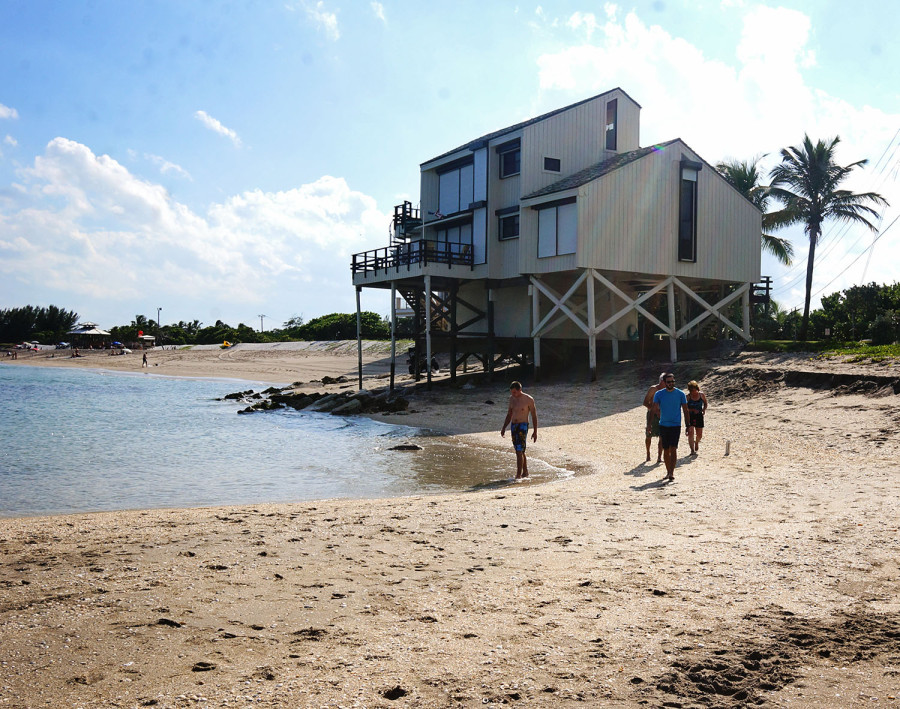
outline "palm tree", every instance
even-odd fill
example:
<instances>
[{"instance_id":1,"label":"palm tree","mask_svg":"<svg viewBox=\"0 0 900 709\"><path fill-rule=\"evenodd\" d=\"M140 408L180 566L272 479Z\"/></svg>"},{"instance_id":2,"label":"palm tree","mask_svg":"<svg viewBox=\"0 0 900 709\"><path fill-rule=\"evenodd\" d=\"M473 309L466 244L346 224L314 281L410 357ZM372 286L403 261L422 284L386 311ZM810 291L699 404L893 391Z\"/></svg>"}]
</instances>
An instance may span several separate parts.
<instances>
[{"instance_id":1,"label":"palm tree","mask_svg":"<svg viewBox=\"0 0 900 709\"><path fill-rule=\"evenodd\" d=\"M789 240L773 236L766 232L794 222L784 209L773 212L768 211L770 197L768 187L760 184L761 178L757 165L763 156L758 156L750 161L729 160L718 163L716 169L730 184L763 212L762 222L761 247L777 258L783 265L790 265L793 257L793 246Z\"/></svg>"},{"instance_id":2,"label":"palm tree","mask_svg":"<svg viewBox=\"0 0 900 709\"><path fill-rule=\"evenodd\" d=\"M855 169L866 164L868 160L860 160L845 166L838 165L834 159L835 149L840 140L838 135L829 142L820 140L814 145L806 134L802 145L785 148L781 151L782 162L775 166L770 173L772 183L768 193L780 202L794 223L803 223L810 242L807 267L805 304L798 340L805 341L807 336L815 251L825 220L833 219L839 222L863 224L874 232L878 228L869 220L881 217L872 205L887 206L888 202L879 194L873 192L857 193L838 188L840 184Z\"/></svg>"}]
</instances>

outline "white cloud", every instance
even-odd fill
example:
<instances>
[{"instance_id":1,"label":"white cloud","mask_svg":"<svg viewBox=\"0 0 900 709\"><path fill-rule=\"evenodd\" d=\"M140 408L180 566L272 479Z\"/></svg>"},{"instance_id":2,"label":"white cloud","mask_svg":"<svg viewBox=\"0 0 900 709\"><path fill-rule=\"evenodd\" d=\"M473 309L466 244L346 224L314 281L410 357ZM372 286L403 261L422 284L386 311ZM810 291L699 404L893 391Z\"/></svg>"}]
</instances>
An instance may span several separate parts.
<instances>
[{"instance_id":1,"label":"white cloud","mask_svg":"<svg viewBox=\"0 0 900 709\"><path fill-rule=\"evenodd\" d=\"M16 147L18 144L17 140L11 136L12 135L7 134L4 139L5 144L12 147Z\"/></svg>"},{"instance_id":2,"label":"white cloud","mask_svg":"<svg viewBox=\"0 0 900 709\"><path fill-rule=\"evenodd\" d=\"M340 37L340 30L338 24L337 13L326 10L324 2L320 0L313 5L304 5L305 10L307 15L319 28L323 30L328 38L333 41L337 41Z\"/></svg>"},{"instance_id":3,"label":"white cloud","mask_svg":"<svg viewBox=\"0 0 900 709\"><path fill-rule=\"evenodd\" d=\"M383 4L380 2L371 2L371 8L377 19L387 25L387 21Z\"/></svg>"},{"instance_id":4,"label":"white cloud","mask_svg":"<svg viewBox=\"0 0 900 709\"><path fill-rule=\"evenodd\" d=\"M241 147L241 141L234 130L228 128L219 121L202 110L197 110L194 116L208 128L213 131L230 139L236 147Z\"/></svg>"},{"instance_id":5,"label":"white cloud","mask_svg":"<svg viewBox=\"0 0 900 709\"><path fill-rule=\"evenodd\" d=\"M189 173L179 165L171 162L160 156L149 154L144 154L145 159L157 166L162 175L170 174L190 180L193 179Z\"/></svg>"},{"instance_id":6,"label":"white cloud","mask_svg":"<svg viewBox=\"0 0 900 709\"><path fill-rule=\"evenodd\" d=\"M343 178L325 176L309 184L277 192L247 191L212 206L202 215L173 199L161 185L137 178L112 157L94 154L88 147L71 140L56 137L30 167L19 171L20 182L0 204L0 300L15 302L9 295L24 289L40 300L40 293L58 291L70 298L131 303L124 312L140 312L141 303L150 296L164 307L175 300L182 309L210 303L235 307L275 300L287 303L284 310L318 310L310 304L333 303L336 311L350 298L349 254L379 245L390 216L379 211L373 198L352 190ZM204 317L203 312L179 317Z\"/></svg>"},{"instance_id":7,"label":"white cloud","mask_svg":"<svg viewBox=\"0 0 900 709\"><path fill-rule=\"evenodd\" d=\"M16 109L8 107L3 104L0 104L0 119L18 119L18 113Z\"/></svg>"},{"instance_id":8,"label":"white cloud","mask_svg":"<svg viewBox=\"0 0 900 709\"><path fill-rule=\"evenodd\" d=\"M805 72L817 62L810 46L811 25L809 17L796 10L730 3L740 31L733 61L712 58L692 44L656 25L646 24L634 11L618 19L615 6L607 4L603 20L588 13L574 13L562 21L537 11L543 28L557 27L556 37L569 33L568 47L538 57L538 73L542 111L619 85L641 105L641 145L648 145L679 136L712 163L727 158L746 159L761 153L769 153L762 166L766 172L779 159L778 152L784 146L799 144L807 133L814 139L842 136L836 159L843 165L868 156L873 164L891 142L900 118L868 106L859 107L810 84ZM814 291L837 277L826 293L852 286L861 279L893 282L900 279L900 237L882 239L875 247L876 256L864 274L865 255L849 269L844 269L873 239L864 229L831 226L836 248L816 263ZM859 171L845 186L856 191L879 191L895 206L885 212L885 226L900 208L900 186L897 174L876 174L872 168ZM804 264L807 244L801 228L781 233L794 241L798 263ZM779 283L780 268L764 261L763 272L776 276L776 284L783 287L802 271L802 265ZM802 300L802 282L798 294L783 291L775 296L790 305Z\"/></svg>"}]
</instances>

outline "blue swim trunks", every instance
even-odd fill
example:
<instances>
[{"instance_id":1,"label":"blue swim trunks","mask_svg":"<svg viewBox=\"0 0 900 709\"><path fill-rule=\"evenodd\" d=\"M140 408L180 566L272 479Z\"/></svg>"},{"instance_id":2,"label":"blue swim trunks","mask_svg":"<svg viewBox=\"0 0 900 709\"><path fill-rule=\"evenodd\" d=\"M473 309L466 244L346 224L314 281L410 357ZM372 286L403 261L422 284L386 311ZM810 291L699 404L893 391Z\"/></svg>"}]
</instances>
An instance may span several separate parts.
<instances>
[{"instance_id":1,"label":"blue swim trunks","mask_svg":"<svg viewBox=\"0 0 900 709\"><path fill-rule=\"evenodd\" d=\"M527 421L522 423L514 423L510 425L510 432L512 441L515 451L520 452L524 452L526 448L528 429L528 425Z\"/></svg>"}]
</instances>

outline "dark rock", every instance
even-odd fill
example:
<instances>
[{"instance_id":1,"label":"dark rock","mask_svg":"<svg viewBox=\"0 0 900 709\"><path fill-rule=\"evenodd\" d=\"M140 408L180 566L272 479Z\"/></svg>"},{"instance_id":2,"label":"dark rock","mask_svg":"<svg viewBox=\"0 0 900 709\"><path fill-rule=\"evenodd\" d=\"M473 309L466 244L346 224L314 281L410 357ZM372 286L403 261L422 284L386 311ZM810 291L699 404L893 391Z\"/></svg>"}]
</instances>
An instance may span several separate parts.
<instances>
[{"instance_id":1,"label":"dark rock","mask_svg":"<svg viewBox=\"0 0 900 709\"><path fill-rule=\"evenodd\" d=\"M388 448L388 450L401 451L410 451L423 450L423 448L416 444L401 444Z\"/></svg>"},{"instance_id":2,"label":"dark rock","mask_svg":"<svg viewBox=\"0 0 900 709\"><path fill-rule=\"evenodd\" d=\"M350 400L340 404L329 412L333 415L350 415L358 413L363 410L363 404L361 400L351 398Z\"/></svg>"},{"instance_id":3,"label":"dark rock","mask_svg":"<svg viewBox=\"0 0 900 709\"><path fill-rule=\"evenodd\" d=\"M242 392L238 392L227 394L223 397L226 400L239 400L253 394L253 390L249 390Z\"/></svg>"},{"instance_id":4,"label":"dark rock","mask_svg":"<svg viewBox=\"0 0 900 709\"><path fill-rule=\"evenodd\" d=\"M313 411L322 412L326 413L341 405L345 401L345 396L341 394L329 394L318 400L314 405L310 407Z\"/></svg>"},{"instance_id":5,"label":"dark rock","mask_svg":"<svg viewBox=\"0 0 900 709\"><path fill-rule=\"evenodd\" d=\"M278 393L270 396L270 400L279 404L298 410L306 408L315 402L316 399L304 393Z\"/></svg>"},{"instance_id":6,"label":"dark rock","mask_svg":"<svg viewBox=\"0 0 900 709\"><path fill-rule=\"evenodd\" d=\"M396 700L401 698L407 695L409 692L398 685L390 689L383 691L382 694L383 697L389 700Z\"/></svg>"}]
</instances>

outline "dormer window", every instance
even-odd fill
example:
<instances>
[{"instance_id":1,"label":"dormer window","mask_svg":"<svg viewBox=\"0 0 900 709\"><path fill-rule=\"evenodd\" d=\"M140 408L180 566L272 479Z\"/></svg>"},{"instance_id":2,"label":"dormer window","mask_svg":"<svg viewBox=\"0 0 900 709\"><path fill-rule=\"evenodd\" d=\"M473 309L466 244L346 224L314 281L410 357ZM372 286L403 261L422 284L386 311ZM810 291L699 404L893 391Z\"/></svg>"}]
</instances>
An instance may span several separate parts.
<instances>
[{"instance_id":1,"label":"dormer window","mask_svg":"<svg viewBox=\"0 0 900 709\"><path fill-rule=\"evenodd\" d=\"M520 174L521 170L521 153L520 140L516 139L497 146L496 151L498 154L500 166L499 175L501 179Z\"/></svg>"}]
</instances>

